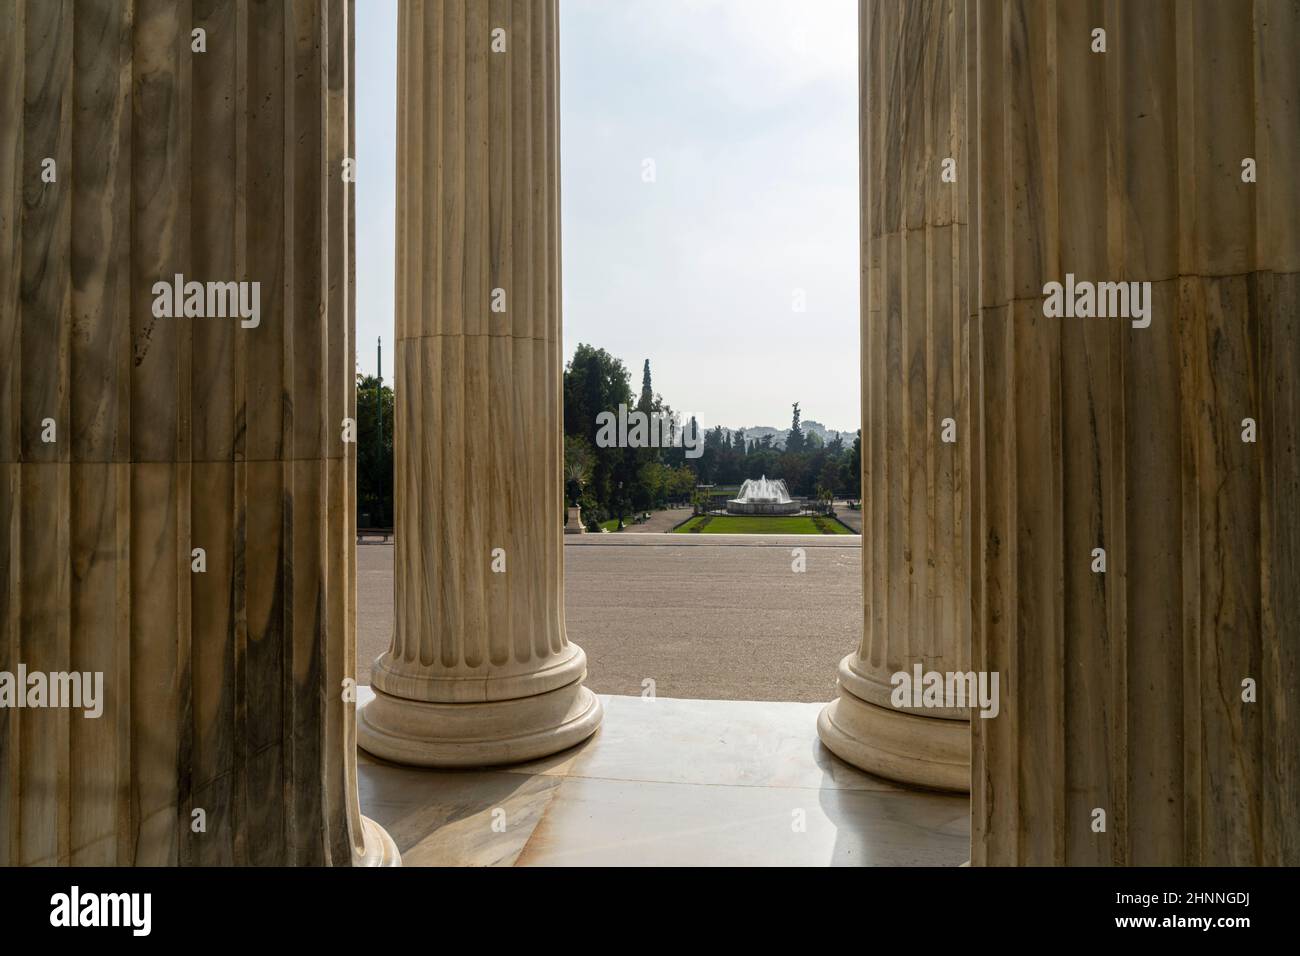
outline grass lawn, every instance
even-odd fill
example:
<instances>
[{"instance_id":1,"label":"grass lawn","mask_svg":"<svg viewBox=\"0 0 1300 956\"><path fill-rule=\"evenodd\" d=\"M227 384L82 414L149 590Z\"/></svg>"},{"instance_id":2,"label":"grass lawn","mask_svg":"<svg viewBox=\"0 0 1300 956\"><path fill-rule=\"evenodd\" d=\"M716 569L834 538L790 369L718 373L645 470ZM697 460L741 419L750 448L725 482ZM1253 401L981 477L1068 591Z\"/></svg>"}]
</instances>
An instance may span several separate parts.
<instances>
[{"instance_id":1,"label":"grass lawn","mask_svg":"<svg viewBox=\"0 0 1300 956\"><path fill-rule=\"evenodd\" d=\"M615 532L619 532L619 522L617 518L615 518L600 523L600 526L603 531Z\"/></svg>"},{"instance_id":2,"label":"grass lawn","mask_svg":"<svg viewBox=\"0 0 1300 956\"><path fill-rule=\"evenodd\" d=\"M753 534L854 534L851 530L837 520L827 516L712 516L704 515L695 517L676 529L676 533Z\"/></svg>"}]
</instances>

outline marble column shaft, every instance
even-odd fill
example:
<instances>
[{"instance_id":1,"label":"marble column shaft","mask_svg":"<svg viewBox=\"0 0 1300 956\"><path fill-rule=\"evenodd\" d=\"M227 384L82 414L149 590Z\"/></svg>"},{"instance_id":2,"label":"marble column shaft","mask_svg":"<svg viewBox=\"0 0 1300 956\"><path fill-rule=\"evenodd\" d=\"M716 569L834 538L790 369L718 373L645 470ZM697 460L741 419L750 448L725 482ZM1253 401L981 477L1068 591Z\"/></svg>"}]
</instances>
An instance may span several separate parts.
<instances>
[{"instance_id":1,"label":"marble column shaft","mask_svg":"<svg viewBox=\"0 0 1300 956\"><path fill-rule=\"evenodd\" d=\"M354 706L341 693L355 663L354 445L343 443L342 421L354 415L352 198L341 164L352 152L352 0L252 3L235 0L20 0L0 7L0 416L0 670L103 672L103 715L89 720L80 710L0 708L0 863L98 865L247 864L345 864L380 857L392 842L360 816L356 790ZM190 282L260 282L260 324L244 329L239 318L157 316L153 286L178 274ZM192 570L193 548L203 548L206 570Z\"/></svg>"},{"instance_id":2,"label":"marble column shaft","mask_svg":"<svg viewBox=\"0 0 1300 956\"><path fill-rule=\"evenodd\" d=\"M968 581L972 527L971 468L974 449L969 325L972 252L967 213L974 175L967 148L968 71L966 0L885 0L860 5L860 37L862 241L862 437L864 621L861 644L839 666L839 699L822 711L818 733L833 752L863 769L904 782L962 791L969 787L968 709L893 707L894 673L969 671L970 613Z\"/></svg>"},{"instance_id":3,"label":"marble column shaft","mask_svg":"<svg viewBox=\"0 0 1300 956\"><path fill-rule=\"evenodd\" d=\"M974 665L1002 672L1003 714L996 720L974 722L973 861L978 864L1300 864L1300 410L1300 7L1295 1L1098 3L979 3L978 8L979 362L983 384L978 561L973 562ZM1137 329L1125 318L1045 318L1044 283L1078 280L1151 283L1151 326ZM1246 418L1257 422L1257 441L1242 441ZM1243 182L1243 160L1257 165L1257 182ZM1256 682L1256 702L1242 701L1246 679ZM1095 548L1105 548L1105 572L1093 570ZM1098 27L1105 30L1106 52L1093 51Z\"/></svg>"},{"instance_id":4,"label":"marble column shaft","mask_svg":"<svg viewBox=\"0 0 1300 956\"><path fill-rule=\"evenodd\" d=\"M442 4L405 0L399 13L395 491L395 631L392 645L374 664L372 682L378 698L361 713L361 746L390 760L429 765L467 765L518 761L567 747L593 733L601 716L599 701L582 686L586 655L566 639L564 627L557 9L556 0Z\"/></svg>"}]
</instances>

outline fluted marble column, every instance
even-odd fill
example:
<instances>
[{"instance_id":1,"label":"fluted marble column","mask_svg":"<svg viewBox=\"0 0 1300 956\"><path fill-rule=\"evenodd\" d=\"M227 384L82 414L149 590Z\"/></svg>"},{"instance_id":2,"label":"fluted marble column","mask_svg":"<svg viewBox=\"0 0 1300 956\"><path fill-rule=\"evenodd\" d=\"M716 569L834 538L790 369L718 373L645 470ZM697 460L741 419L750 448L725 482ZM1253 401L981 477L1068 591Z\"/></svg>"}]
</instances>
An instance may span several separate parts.
<instances>
[{"instance_id":1,"label":"fluted marble column","mask_svg":"<svg viewBox=\"0 0 1300 956\"><path fill-rule=\"evenodd\" d=\"M981 3L978 8L980 117L978 130L982 408L980 559L974 563L974 665L1002 672L1003 711L997 720L974 721L973 861L978 864L1300 864L1300 408L1300 67L1300 6L1293 0L1181 3ZM1071 274L1085 281L1151 282L1150 326L1138 329L1128 318L1059 318L1044 312L1044 285Z\"/></svg>"},{"instance_id":2,"label":"fluted marble column","mask_svg":"<svg viewBox=\"0 0 1300 956\"><path fill-rule=\"evenodd\" d=\"M382 758L419 765L485 765L529 759L572 746L595 732L602 714L598 699L583 686L585 654L566 639L563 612L563 544L557 9L556 0L442 4L406 0L400 7L398 78L395 631L392 645L374 664L372 682L377 698L360 713L360 744Z\"/></svg>"},{"instance_id":3,"label":"fluted marble column","mask_svg":"<svg viewBox=\"0 0 1300 956\"><path fill-rule=\"evenodd\" d=\"M355 668L354 446L344 442L343 420L354 415L351 197L341 165L351 153L351 0L256 4L224 0L21 0L0 7L0 465L0 671L102 673L102 716L86 717L83 709L0 709L0 864L347 864L396 860L391 839L360 815L355 771L354 704L344 684ZM154 285L185 281L260 283L260 317L160 315Z\"/></svg>"},{"instance_id":4,"label":"fluted marble column","mask_svg":"<svg viewBox=\"0 0 1300 956\"><path fill-rule=\"evenodd\" d=\"M862 250L862 328L863 635L859 647L840 662L838 699L824 709L817 725L822 742L838 756L872 773L921 786L958 790L969 788L969 721L967 708L893 706L894 673L968 671L970 620L968 577L972 526L970 468L974 448L968 290L972 259L966 209L972 184L966 139L968 40L965 0L883 0L860 4L860 31Z\"/></svg>"}]
</instances>

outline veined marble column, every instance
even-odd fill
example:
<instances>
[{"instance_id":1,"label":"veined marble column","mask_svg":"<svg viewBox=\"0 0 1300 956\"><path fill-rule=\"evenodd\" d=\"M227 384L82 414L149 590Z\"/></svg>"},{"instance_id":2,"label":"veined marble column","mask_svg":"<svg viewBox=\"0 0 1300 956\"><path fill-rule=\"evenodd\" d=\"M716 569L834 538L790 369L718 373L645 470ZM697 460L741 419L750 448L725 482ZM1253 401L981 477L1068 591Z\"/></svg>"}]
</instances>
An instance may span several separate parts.
<instances>
[{"instance_id":1,"label":"veined marble column","mask_svg":"<svg viewBox=\"0 0 1300 956\"><path fill-rule=\"evenodd\" d=\"M13 865L334 864L396 862L396 847L359 812L355 765L355 706L344 688L355 662L354 445L344 442L343 419L355 416L351 199L341 165L352 152L352 0L247 3L230 0L20 0L0 5L0 397L0 673L80 673L84 690L103 677L97 718L77 707L0 708L0 863ZM191 302L201 314L163 315L155 285L184 282L241 283L258 310L238 315L206 293Z\"/></svg>"},{"instance_id":2,"label":"veined marble column","mask_svg":"<svg viewBox=\"0 0 1300 956\"><path fill-rule=\"evenodd\" d=\"M969 712L967 708L893 706L894 673L969 671L970 616L968 578L972 531L971 462L974 448L968 293L972 260L966 211L972 183L966 140L968 41L965 0L883 0L860 5L861 168L863 282L861 315L864 623L861 644L840 663L839 698L824 709L817 725L822 742L838 756L871 773L922 786L963 791L969 788Z\"/></svg>"},{"instance_id":3,"label":"veined marble column","mask_svg":"<svg viewBox=\"0 0 1300 956\"><path fill-rule=\"evenodd\" d=\"M442 4L405 0L400 7L398 82L395 633L392 645L376 662L371 676L376 698L359 715L360 746L389 761L432 766L486 765L531 759L572 746L596 731L602 712L598 699L584 686L585 654L566 640L563 611L563 538L557 11L556 0Z\"/></svg>"},{"instance_id":4,"label":"veined marble column","mask_svg":"<svg viewBox=\"0 0 1300 956\"><path fill-rule=\"evenodd\" d=\"M1260 865L1300 863L1300 428L1300 38L1300 6L1293 0L978 5L979 124L980 354L983 394L980 550L975 568L973 656L977 667L1001 671L1004 705L997 720L974 720L973 862L992 864ZM1078 282L1150 282L1143 317L1048 317L1044 284Z\"/></svg>"}]
</instances>

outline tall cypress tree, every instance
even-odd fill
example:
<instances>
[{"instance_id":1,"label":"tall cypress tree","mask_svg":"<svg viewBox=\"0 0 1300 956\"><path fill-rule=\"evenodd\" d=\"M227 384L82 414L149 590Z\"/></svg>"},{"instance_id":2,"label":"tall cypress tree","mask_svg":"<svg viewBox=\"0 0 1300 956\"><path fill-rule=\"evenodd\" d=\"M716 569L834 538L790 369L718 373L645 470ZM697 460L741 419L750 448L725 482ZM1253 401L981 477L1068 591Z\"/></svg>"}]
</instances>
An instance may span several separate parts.
<instances>
[{"instance_id":1,"label":"tall cypress tree","mask_svg":"<svg viewBox=\"0 0 1300 956\"><path fill-rule=\"evenodd\" d=\"M653 405L653 391L651 381L651 374L649 360L645 359L643 367L643 375L641 392L637 407L640 410L648 414L652 411Z\"/></svg>"},{"instance_id":2,"label":"tall cypress tree","mask_svg":"<svg viewBox=\"0 0 1300 956\"><path fill-rule=\"evenodd\" d=\"M801 453L805 446L804 436L801 429L799 402L794 402L793 407L792 425L786 440L785 447L788 452Z\"/></svg>"}]
</instances>

